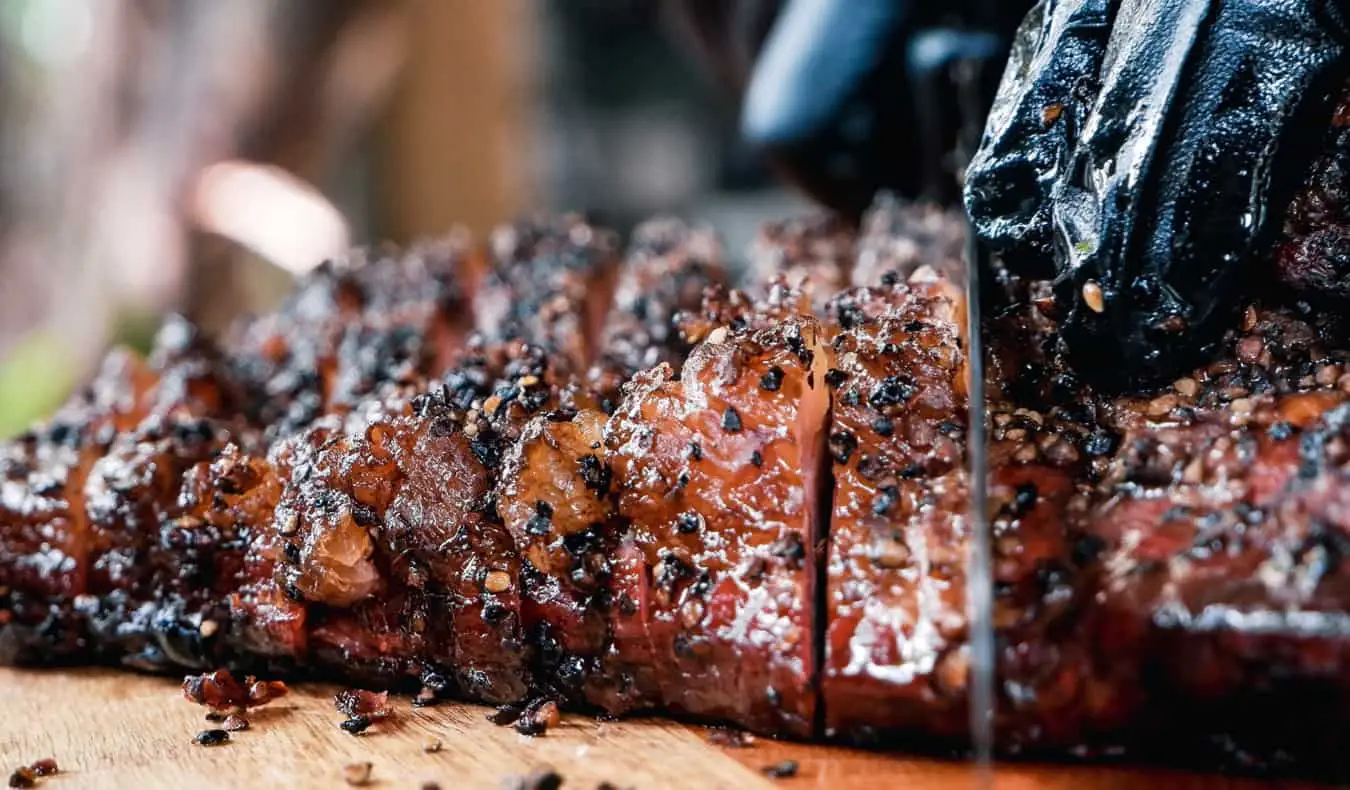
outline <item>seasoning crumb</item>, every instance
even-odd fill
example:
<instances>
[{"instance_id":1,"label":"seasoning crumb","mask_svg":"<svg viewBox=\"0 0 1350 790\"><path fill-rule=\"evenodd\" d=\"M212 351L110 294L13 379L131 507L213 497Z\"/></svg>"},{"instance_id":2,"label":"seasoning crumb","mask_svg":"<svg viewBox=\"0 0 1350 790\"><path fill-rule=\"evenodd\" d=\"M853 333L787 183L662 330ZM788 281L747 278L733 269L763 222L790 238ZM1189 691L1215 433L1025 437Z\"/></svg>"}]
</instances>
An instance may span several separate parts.
<instances>
[{"instance_id":1,"label":"seasoning crumb","mask_svg":"<svg viewBox=\"0 0 1350 790\"><path fill-rule=\"evenodd\" d=\"M253 676L247 676L242 683L227 670L220 669L212 672L184 677L182 688L184 697L189 701L210 708L213 712L222 713L264 705L287 694L288 689L283 681L261 681Z\"/></svg>"},{"instance_id":2,"label":"seasoning crumb","mask_svg":"<svg viewBox=\"0 0 1350 790\"><path fill-rule=\"evenodd\" d=\"M484 581L484 587L488 592L496 594L508 591L511 587L511 577L506 571L494 570L487 574Z\"/></svg>"},{"instance_id":3,"label":"seasoning crumb","mask_svg":"<svg viewBox=\"0 0 1350 790\"><path fill-rule=\"evenodd\" d=\"M762 773L770 778L788 778L796 776L799 766L795 760L784 760L765 767L761 769Z\"/></svg>"},{"instance_id":4,"label":"seasoning crumb","mask_svg":"<svg viewBox=\"0 0 1350 790\"><path fill-rule=\"evenodd\" d=\"M767 391L779 391L784 378L784 372L781 367L774 365L769 368L762 376L760 382L760 387Z\"/></svg>"},{"instance_id":5,"label":"seasoning crumb","mask_svg":"<svg viewBox=\"0 0 1350 790\"><path fill-rule=\"evenodd\" d=\"M429 737L422 743L422 750L426 753L436 753L442 751L443 743L440 739L433 737Z\"/></svg>"},{"instance_id":6,"label":"seasoning crumb","mask_svg":"<svg viewBox=\"0 0 1350 790\"><path fill-rule=\"evenodd\" d=\"M218 723L225 721L229 716L223 712L211 710L205 714L205 720L209 722Z\"/></svg>"},{"instance_id":7,"label":"seasoning crumb","mask_svg":"<svg viewBox=\"0 0 1350 790\"><path fill-rule=\"evenodd\" d=\"M715 729L708 734L708 741L712 744L729 748L750 748L755 744L755 737L741 730L727 729Z\"/></svg>"},{"instance_id":8,"label":"seasoning crumb","mask_svg":"<svg viewBox=\"0 0 1350 790\"><path fill-rule=\"evenodd\" d=\"M353 735L358 735L364 732L370 728L372 722L369 716L362 714L358 714L347 719L341 722L338 726L344 731Z\"/></svg>"},{"instance_id":9,"label":"seasoning crumb","mask_svg":"<svg viewBox=\"0 0 1350 790\"><path fill-rule=\"evenodd\" d=\"M226 717L222 726L225 731L232 732L247 730L250 726L250 723L248 719L238 714L232 714Z\"/></svg>"},{"instance_id":10,"label":"seasoning crumb","mask_svg":"<svg viewBox=\"0 0 1350 790\"><path fill-rule=\"evenodd\" d=\"M742 430L742 420L737 410L731 406L727 406L723 414L721 422L721 427L728 432L736 433Z\"/></svg>"},{"instance_id":11,"label":"seasoning crumb","mask_svg":"<svg viewBox=\"0 0 1350 790\"><path fill-rule=\"evenodd\" d=\"M427 781L422 783L421 790L441 790L441 786L438 782L432 781Z\"/></svg>"},{"instance_id":12,"label":"seasoning crumb","mask_svg":"<svg viewBox=\"0 0 1350 790\"><path fill-rule=\"evenodd\" d=\"M533 737L545 734L550 728L555 727L560 723L560 713L556 702L549 700L543 700L530 704L515 721L515 729L520 734Z\"/></svg>"},{"instance_id":13,"label":"seasoning crumb","mask_svg":"<svg viewBox=\"0 0 1350 790\"><path fill-rule=\"evenodd\" d=\"M36 774L31 768L25 767L20 767L12 772L8 780L8 788L33 788L36 784Z\"/></svg>"},{"instance_id":14,"label":"seasoning crumb","mask_svg":"<svg viewBox=\"0 0 1350 790\"><path fill-rule=\"evenodd\" d=\"M358 762L346 764L343 768L343 777L347 784L354 786L364 786L370 783L373 767L371 762Z\"/></svg>"},{"instance_id":15,"label":"seasoning crumb","mask_svg":"<svg viewBox=\"0 0 1350 790\"><path fill-rule=\"evenodd\" d=\"M51 776L58 774L60 769L55 759L49 757L34 762L29 768L34 772L36 776L42 777Z\"/></svg>"},{"instance_id":16,"label":"seasoning crumb","mask_svg":"<svg viewBox=\"0 0 1350 790\"><path fill-rule=\"evenodd\" d=\"M1089 280L1084 283L1081 291L1084 302L1089 309L1096 313L1102 313L1105 309L1104 293L1100 285L1095 280Z\"/></svg>"},{"instance_id":17,"label":"seasoning crumb","mask_svg":"<svg viewBox=\"0 0 1350 790\"><path fill-rule=\"evenodd\" d=\"M518 705L501 705L492 713L487 715L487 720L497 726L508 726L516 722L520 716L522 708Z\"/></svg>"},{"instance_id":18,"label":"seasoning crumb","mask_svg":"<svg viewBox=\"0 0 1350 790\"><path fill-rule=\"evenodd\" d=\"M229 733L222 729L202 730L195 735L193 740L196 744L207 747L218 746L227 743L230 738Z\"/></svg>"},{"instance_id":19,"label":"seasoning crumb","mask_svg":"<svg viewBox=\"0 0 1350 790\"><path fill-rule=\"evenodd\" d=\"M349 718L363 716L372 721L381 720L388 717L391 711L388 706L388 692L376 692L360 689L347 689L334 696L335 709Z\"/></svg>"},{"instance_id":20,"label":"seasoning crumb","mask_svg":"<svg viewBox=\"0 0 1350 790\"><path fill-rule=\"evenodd\" d=\"M412 703L414 707L425 707L433 705L438 701L436 693L433 689L424 685L413 699Z\"/></svg>"},{"instance_id":21,"label":"seasoning crumb","mask_svg":"<svg viewBox=\"0 0 1350 790\"><path fill-rule=\"evenodd\" d=\"M503 783L503 790L558 790L563 784L563 777L556 771L550 768L545 768L524 776L516 776L508 777Z\"/></svg>"}]
</instances>

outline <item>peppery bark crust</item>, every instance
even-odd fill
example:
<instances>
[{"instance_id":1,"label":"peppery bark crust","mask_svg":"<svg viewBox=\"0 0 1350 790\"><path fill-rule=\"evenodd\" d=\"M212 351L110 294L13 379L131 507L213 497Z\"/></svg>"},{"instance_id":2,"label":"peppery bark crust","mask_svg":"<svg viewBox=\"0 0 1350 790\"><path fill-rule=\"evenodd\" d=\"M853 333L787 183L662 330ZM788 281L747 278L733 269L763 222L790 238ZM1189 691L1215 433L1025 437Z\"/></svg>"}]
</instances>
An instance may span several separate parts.
<instances>
[{"instance_id":1,"label":"peppery bark crust","mask_svg":"<svg viewBox=\"0 0 1350 790\"><path fill-rule=\"evenodd\" d=\"M277 314L249 322L219 349L181 320L169 322L148 359L114 353L94 383L43 426L0 446L0 662L117 663L141 669L338 675L375 688L409 687L545 712L560 704L617 713L657 709L780 735L951 751L967 745L965 374L963 309L949 282L958 218L882 204L857 239L820 221L765 235L799 258L857 253L853 288L828 300L779 273L748 293L728 288L716 242L704 231L665 221L644 227L621 262L614 236L575 217L518 223L498 234L493 255L477 257L463 240L352 256L311 276ZM1350 746L1341 723L1347 700L1345 464L1350 458L1350 332L1342 318L1303 306L1250 308L1212 362L1164 388L1122 399L1092 393L1063 361L1048 284L996 278L997 310L986 319L999 749L1012 754L1136 755L1316 774Z\"/></svg>"}]
</instances>

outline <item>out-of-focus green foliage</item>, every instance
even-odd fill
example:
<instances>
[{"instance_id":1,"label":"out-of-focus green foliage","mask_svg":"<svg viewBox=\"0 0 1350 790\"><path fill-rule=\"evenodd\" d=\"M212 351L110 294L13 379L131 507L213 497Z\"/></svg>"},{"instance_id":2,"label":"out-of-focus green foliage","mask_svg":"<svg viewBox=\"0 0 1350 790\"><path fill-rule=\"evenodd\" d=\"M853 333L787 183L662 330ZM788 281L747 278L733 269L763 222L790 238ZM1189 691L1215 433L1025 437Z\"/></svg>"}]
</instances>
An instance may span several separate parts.
<instances>
[{"instance_id":1,"label":"out-of-focus green foliage","mask_svg":"<svg viewBox=\"0 0 1350 790\"><path fill-rule=\"evenodd\" d=\"M37 420L48 415L66 395L74 384L75 374L72 370L70 349L64 347L58 336L48 331L36 330L23 337L7 356L0 360L0 438L10 436L24 429Z\"/></svg>"},{"instance_id":2,"label":"out-of-focus green foliage","mask_svg":"<svg viewBox=\"0 0 1350 790\"><path fill-rule=\"evenodd\" d=\"M39 329L26 334L7 355L0 359L0 439L8 438L51 414L81 382L78 366L73 360L78 358L63 342L58 334L47 330ZM147 314L128 312L120 316L113 337L114 345L129 348L143 354L148 351L160 322L157 317Z\"/></svg>"}]
</instances>

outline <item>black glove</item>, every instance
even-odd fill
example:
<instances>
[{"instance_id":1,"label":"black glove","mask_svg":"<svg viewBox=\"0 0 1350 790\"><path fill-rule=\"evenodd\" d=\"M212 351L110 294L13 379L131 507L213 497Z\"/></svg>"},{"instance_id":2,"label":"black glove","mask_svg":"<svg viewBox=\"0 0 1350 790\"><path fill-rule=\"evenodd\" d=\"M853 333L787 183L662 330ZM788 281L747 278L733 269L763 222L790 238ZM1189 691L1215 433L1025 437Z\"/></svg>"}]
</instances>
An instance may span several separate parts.
<instances>
[{"instance_id":1,"label":"black glove","mask_svg":"<svg viewBox=\"0 0 1350 790\"><path fill-rule=\"evenodd\" d=\"M1075 367L1104 387L1121 388L1166 379L1195 363L1218 341L1248 283L1246 264L1280 226L1278 215L1300 183L1330 121L1332 103L1347 75L1345 15L1337 3L1317 0L1042 0L1019 29L981 146L967 173L965 203L979 235L1000 250L1012 269L1038 275L1053 267L1065 341Z\"/></svg>"},{"instance_id":2,"label":"black glove","mask_svg":"<svg viewBox=\"0 0 1350 790\"><path fill-rule=\"evenodd\" d=\"M962 118L951 66L959 60L983 64L986 107L1011 36L1030 0L920 2L916 0L672 0L671 4L702 57L743 100L742 129L746 141L763 151L786 177L829 206L849 215L859 215L882 188L905 196L950 201L957 197L953 148Z\"/></svg>"}]
</instances>

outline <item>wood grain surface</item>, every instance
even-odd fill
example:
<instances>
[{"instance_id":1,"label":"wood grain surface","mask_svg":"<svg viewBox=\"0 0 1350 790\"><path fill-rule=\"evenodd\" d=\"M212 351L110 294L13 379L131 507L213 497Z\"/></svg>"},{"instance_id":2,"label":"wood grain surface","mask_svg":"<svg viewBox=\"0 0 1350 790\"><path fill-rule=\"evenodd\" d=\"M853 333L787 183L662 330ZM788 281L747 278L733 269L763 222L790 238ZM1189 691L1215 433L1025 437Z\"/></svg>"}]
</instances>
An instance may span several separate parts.
<instances>
[{"instance_id":1,"label":"wood grain surface","mask_svg":"<svg viewBox=\"0 0 1350 790\"><path fill-rule=\"evenodd\" d=\"M372 788L420 788L431 781L446 789L501 788L506 778L548 767L563 775L565 790L591 789L606 781L618 788L783 788L935 790L978 786L973 770L962 764L836 748L757 740L748 748L735 749L710 743L705 729L659 720L605 722L573 715L543 737L529 738L486 721L487 708L453 703L416 710L405 697L395 701L393 718L356 737L341 731L332 699L337 687L316 684L293 687L290 696L250 714L251 729L234 734L226 745L207 748L191 743L197 731L218 726L204 721L204 709L183 701L177 681L103 670L35 671L0 669L0 780L18 766L51 756L62 767L60 776L37 780L44 789L129 788L176 790L203 788L344 788L343 766L355 762L371 762ZM1010 764L997 766L994 785L1001 790L1093 788L1206 790L1309 787L1159 770ZM761 768L785 760L795 760L800 768L794 778L770 780ZM423 751L429 739L441 742L437 753Z\"/></svg>"}]
</instances>

